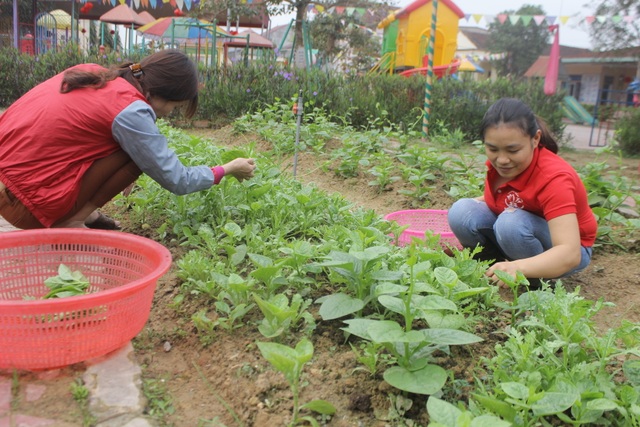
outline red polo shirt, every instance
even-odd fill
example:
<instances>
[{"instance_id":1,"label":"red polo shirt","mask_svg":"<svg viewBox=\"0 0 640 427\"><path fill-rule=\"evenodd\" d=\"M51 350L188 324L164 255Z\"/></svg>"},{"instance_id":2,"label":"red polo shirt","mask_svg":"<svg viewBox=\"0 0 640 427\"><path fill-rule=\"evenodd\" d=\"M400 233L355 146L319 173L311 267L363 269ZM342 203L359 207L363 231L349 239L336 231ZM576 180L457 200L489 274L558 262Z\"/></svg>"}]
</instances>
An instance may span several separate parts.
<instances>
[{"instance_id":1,"label":"red polo shirt","mask_svg":"<svg viewBox=\"0 0 640 427\"><path fill-rule=\"evenodd\" d=\"M545 218L548 221L560 216L573 213L577 215L579 225L581 244L586 247L592 247L595 241L597 230L597 222L588 202L587 192L577 172L561 157L547 149L541 147L535 150L533 159L528 168L514 179L499 187L492 193L493 184L499 176L494 167L487 161L488 170L485 182L484 197L489 208L498 215L508 208L519 208Z\"/></svg>"}]
</instances>

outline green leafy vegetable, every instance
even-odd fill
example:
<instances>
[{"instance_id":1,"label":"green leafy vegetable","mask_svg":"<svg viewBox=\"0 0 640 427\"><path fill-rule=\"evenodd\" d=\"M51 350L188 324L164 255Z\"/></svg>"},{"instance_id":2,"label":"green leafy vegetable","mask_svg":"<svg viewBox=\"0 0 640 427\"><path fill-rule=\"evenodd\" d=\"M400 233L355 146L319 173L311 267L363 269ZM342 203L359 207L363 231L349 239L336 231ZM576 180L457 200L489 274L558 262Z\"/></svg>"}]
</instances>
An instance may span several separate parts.
<instances>
[{"instance_id":1,"label":"green leafy vegetable","mask_svg":"<svg viewBox=\"0 0 640 427\"><path fill-rule=\"evenodd\" d=\"M90 284L86 277L79 271L73 271L65 265L61 264L58 269L58 275L49 278L44 281L45 285L51 289L47 294L42 297L44 299L70 297L71 296L84 295L89 287Z\"/></svg>"}]
</instances>

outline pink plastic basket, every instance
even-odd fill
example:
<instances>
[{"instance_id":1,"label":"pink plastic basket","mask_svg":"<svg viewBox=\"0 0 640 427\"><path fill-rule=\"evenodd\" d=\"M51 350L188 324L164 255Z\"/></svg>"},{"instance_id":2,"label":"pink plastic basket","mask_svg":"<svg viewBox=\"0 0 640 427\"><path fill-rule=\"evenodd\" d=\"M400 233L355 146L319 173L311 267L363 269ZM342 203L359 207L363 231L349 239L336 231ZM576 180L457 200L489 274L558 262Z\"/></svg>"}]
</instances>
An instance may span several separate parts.
<instances>
[{"instance_id":1,"label":"pink plastic basket","mask_svg":"<svg viewBox=\"0 0 640 427\"><path fill-rule=\"evenodd\" d=\"M70 229L46 229L0 233L0 369L46 369L65 366L104 355L123 346L141 331L148 319L157 281L171 266L171 253L163 246L147 238L116 231ZM60 264L82 272L91 284L87 295L50 299L24 300L25 296L39 298L50 290L44 283L45 279L57 275Z\"/></svg>"},{"instance_id":2,"label":"pink plastic basket","mask_svg":"<svg viewBox=\"0 0 640 427\"><path fill-rule=\"evenodd\" d=\"M401 226L408 226L397 239L397 244L401 246L407 245L411 242L412 238L416 238L424 240L426 231L428 230L435 234L440 235L440 242L444 248L453 247L460 249L463 248L449 227L447 217L447 210L438 210L417 209L413 210L407 210L397 211L389 214L384 217L385 220L397 222Z\"/></svg>"}]
</instances>

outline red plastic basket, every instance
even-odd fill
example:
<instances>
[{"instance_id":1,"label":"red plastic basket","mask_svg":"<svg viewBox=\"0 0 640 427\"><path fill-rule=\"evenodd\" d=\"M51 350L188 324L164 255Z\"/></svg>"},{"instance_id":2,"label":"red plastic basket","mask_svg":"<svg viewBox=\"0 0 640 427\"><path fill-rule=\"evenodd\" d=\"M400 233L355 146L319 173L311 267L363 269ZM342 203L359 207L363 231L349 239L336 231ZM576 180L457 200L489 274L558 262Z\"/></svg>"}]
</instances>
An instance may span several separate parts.
<instances>
[{"instance_id":1,"label":"red plastic basket","mask_svg":"<svg viewBox=\"0 0 640 427\"><path fill-rule=\"evenodd\" d=\"M409 226L397 238L397 244L401 246L407 245L411 242L412 238L416 238L424 240L426 232L429 231L440 236L440 242L444 248L453 247L460 249L463 248L449 227L447 217L447 210L438 210L416 209L414 210L404 210L391 213L385 216L384 219L390 221L394 221L402 226Z\"/></svg>"},{"instance_id":2,"label":"red plastic basket","mask_svg":"<svg viewBox=\"0 0 640 427\"><path fill-rule=\"evenodd\" d=\"M44 229L0 233L0 368L33 370L66 366L106 354L121 347L137 335L147 322L157 281L171 266L171 254L164 246L147 238L116 231L70 229ZM25 296L40 297L50 290L44 283L45 279L57 275L60 264L82 272L91 284L87 295L64 298L25 300Z\"/></svg>"}]
</instances>

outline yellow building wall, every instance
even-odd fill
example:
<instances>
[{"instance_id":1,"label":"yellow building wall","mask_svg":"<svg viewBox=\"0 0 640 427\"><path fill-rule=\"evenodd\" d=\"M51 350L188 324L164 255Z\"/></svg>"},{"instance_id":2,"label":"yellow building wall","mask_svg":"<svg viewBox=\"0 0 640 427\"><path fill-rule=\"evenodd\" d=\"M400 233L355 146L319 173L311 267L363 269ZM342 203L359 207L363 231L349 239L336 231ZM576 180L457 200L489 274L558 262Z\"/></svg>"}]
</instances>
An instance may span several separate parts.
<instances>
[{"instance_id":1,"label":"yellow building wall","mask_svg":"<svg viewBox=\"0 0 640 427\"><path fill-rule=\"evenodd\" d=\"M398 19L398 30L396 60L396 68L417 68L423 66L423 57L426 53L431 31L432 6L434 2L429 2L408 14ZM438 8L433 64L434 66L445 65L452 61L456 51L459 17L450 9L441 3Z\"/></svg>"}]
</instances>

